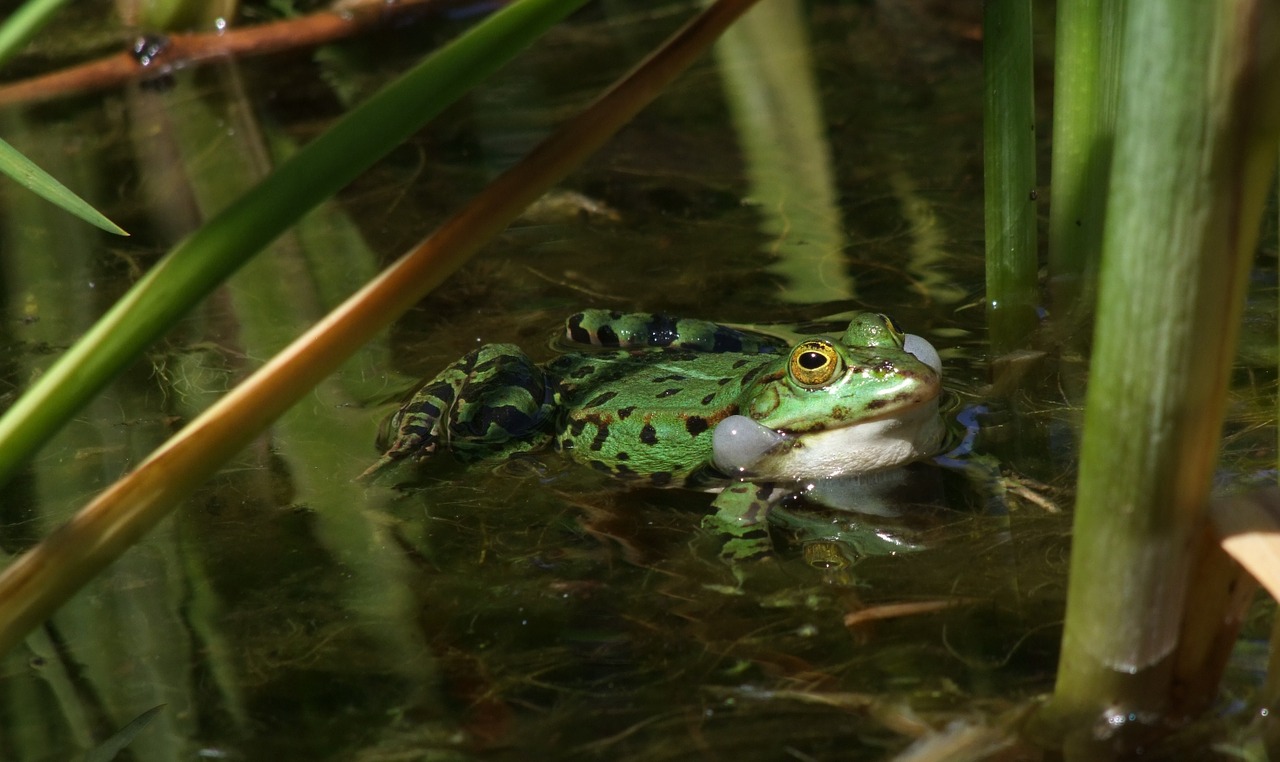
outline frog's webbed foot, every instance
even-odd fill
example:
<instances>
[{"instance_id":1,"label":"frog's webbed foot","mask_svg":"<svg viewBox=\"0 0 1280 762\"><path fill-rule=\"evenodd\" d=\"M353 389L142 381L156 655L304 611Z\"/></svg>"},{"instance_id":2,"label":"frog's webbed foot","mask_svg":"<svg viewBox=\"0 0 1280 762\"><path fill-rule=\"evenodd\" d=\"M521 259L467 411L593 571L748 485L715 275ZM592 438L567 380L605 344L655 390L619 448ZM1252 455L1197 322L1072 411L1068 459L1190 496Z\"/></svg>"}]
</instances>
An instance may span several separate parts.
<instances>
[{"instance_id":1,"label":"frog's webbed foot","mask_svg":"<svg viewBox=\"0 0 1280 762\"><path fill-rule=\"evenodd\" d=\"M369 483L373 482L384 473L392 468L412 452L409 448L399 449L392 448L355 478L355 482ZM419 459L423 458L436 448L432 444L429 449L423 448L420 452Z\"/></svg>"},{"instance_id":2,"label":"frog's webbed foot","mask_svg":"<svg viewBox=\"0 0 1280 762\"><path fill-rule=\"evenodd\" d=\"M987 513L991 515L1002 515L1008 513L1016 499L1037 507L1047 513L1060 513L1061 509L1052 496L1056 490L1051 486L1028 477L1008 472L996 458L983 454L970 454L961 460L939 455L934 461L940 466L959 471L970 483L975 491L984 498Z\"/></svg>"},{"instance_id":3,"label":"frog's webbed foot","mask_svg":"<svg viewBox=\"0 0 1280 762\"><path fill-rule=\"evenodd\" d=\"M1052 487L1029 477L1014 474L1000 476L998 481L999 487L1006 495L1011 495L1035 506L1048 513L1061 513L1062 509L1050 495L1055 491Z\"/></svg>"},{"instance_id":4,"label":"frog's webbed foot","mask_svg":"<svg viewBox=\"0 0 1280 762\"><path fill-rule=\"evenodd\" d=\"M358 475L353 481L371 484L380 475L399 461L399 458L393 457L389 454L384 455Z\"/></svg>"},{"instance_id":5,"label":"frog's webbed foot","mask_svg":"<svg viewBox=\"0 0 1280 762\"><path fill-rule=\"evenodd\" d=\"M986 405L971 405L957 412L954 420L964 428L961 439L950 451L932 458L941 467L961 472L976 489L978 493L987 497L988 513L1001 514L1008 512L1011 496L1038 507L1048 513L1058 513L1062 511L1051 495L1056 491L1050 486L1025 476L1007 473L999 460L990 455L977 453L975 447L981 428L981 418L991 412Z\"/></svg>"},{"instance_id":6,"label":"frog's webbed foot","mask_svg":"<svg viewBox=\"0 0 1280 762\"><path fill-rule=\"evenodd\" d=\"M723 560L731 564L768 557L772 553L773 547L767 520L768 512L779 496L773 485L736 482L725 488L713 502L716 512L704 518L702 524L705 529L716 532L725 538L720 554Z\"/></svg>"}]
</instances>

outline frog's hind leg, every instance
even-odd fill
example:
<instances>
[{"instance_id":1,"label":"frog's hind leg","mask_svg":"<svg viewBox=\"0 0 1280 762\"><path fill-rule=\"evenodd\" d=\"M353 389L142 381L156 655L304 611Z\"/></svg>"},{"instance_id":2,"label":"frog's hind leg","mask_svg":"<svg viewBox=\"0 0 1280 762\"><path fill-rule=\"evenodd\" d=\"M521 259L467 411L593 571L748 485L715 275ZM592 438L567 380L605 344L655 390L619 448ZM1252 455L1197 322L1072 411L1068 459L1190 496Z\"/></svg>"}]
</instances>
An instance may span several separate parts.
<instances>
[{"instance_id":1,"label":"frog's hind leg","mask_svg":"<svg viewBox=\"0 0 1280 762\"><path fill-rule=\"evenodd\" d=\"M387 427L393 437L384 455L358 478L366 481L407 456L424 458L442 448L464 457L500 449L504 445L523 438L532 446L537 443L536 431L548 419L552 404L551 391L543 371L514 345L494 344L478 348L444 369L415 393L412 399L391 416Z\"/></svg>"},{"instance_id":2,"label":"frog's hind leg","mask_svg":"<svg viewBox=\"0 0 1280 762\"><path fill-rule=\"evenodd\" d=\"M505 349L479 356L466 384L459 390L453 406L448 431L453 449L504 447L508 449L527 449L542 443L545 438L544 428L554 407L553 385L548 384L545 372L514 345L494 345ZM517 447L516 442L526 443Z\"/></svg>"}]
</instances>

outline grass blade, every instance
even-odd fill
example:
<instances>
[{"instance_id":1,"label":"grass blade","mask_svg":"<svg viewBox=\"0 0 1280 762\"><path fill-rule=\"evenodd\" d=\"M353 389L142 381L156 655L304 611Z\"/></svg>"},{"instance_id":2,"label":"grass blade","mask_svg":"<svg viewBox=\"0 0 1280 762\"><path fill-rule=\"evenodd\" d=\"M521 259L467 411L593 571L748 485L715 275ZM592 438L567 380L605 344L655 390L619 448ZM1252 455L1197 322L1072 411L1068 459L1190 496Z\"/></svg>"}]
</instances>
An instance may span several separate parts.
<instances>
[{"instance_id":1,"label":"grass blade","mask_svg":"<svg viewBox=\"0 0 1280 762\"><path fill-rule=\"evenodd\" d=\"M128 235L128 233L116 225L53 177L40 168L7 142L0 140L0 171L7 175L23 186L61 208L89 223L105 231L119 235Z\"/></svg>"}]
</instances>

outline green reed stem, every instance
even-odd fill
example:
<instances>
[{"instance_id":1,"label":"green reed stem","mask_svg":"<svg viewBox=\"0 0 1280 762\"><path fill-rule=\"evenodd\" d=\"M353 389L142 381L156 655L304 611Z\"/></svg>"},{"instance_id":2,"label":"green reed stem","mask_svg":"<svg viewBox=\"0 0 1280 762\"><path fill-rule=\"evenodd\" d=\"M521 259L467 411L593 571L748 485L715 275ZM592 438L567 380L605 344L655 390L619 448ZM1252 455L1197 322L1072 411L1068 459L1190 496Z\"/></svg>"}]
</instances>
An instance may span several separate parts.
<instances>
[{"instance_id":1,"label":"green reed stem","mask_svg":"<svg viewBox=\"0 0 1280 762\"><path fill-rule=\"evenodd\" d=\"M1063 648L1055 696L1057 710L1092 721L1105 706L1150 716L1167 708L1193 549L1218 454L1228 380L1235 353L1245 287L1266 194L1275 172L1280 114L1280 48L1275 32L1280 16L1274 4L1257 0L1204 3L1197 0L1128 3L1110 192L1106 211L1094 357L1089 383ZM1195 619L1215 628L1221 600L1195 600Z\"/></svg>"},{"instance_id":2,"label":"green reed stem","mask_svg":"<svg viewBox=\"0 0 1280 762\"><path fill-rule=\"evenodd\" d=\"M1119 74L1120 42L1123 36L1123 4L1117 0L1060 0L1057 7L1053 124L1051 195L1048 248L1052 305L1056 313L1087 315L1091 310L1101 248L1108 176L1110 169Z\"/></svg>"},{"instance_id":3,"label":"green reed stem","mask_svg":"<svg viewBox=\"0 0 1280 762\"><path fill-rule=\"evenodd\" d=\"M1037 284L1035 134L1031 0L988 0L984 4L984 170L987 312L993 354L998 356L1025 345L1036 325Z\"/></svg>"},{"instance_id":4,"label":"green reed stem","mask_svg":"<svg viewBox=\"0 0 1280 762\"><path fill-rule=\"evenodd\" d=\"M195 303L313 207L336 192L433 116L586 0L522 0L504 8L370 98L182 242L163 258L0 418L0 484L8 480L17 468L93 395Z\"/></svg>"}]
</instances>

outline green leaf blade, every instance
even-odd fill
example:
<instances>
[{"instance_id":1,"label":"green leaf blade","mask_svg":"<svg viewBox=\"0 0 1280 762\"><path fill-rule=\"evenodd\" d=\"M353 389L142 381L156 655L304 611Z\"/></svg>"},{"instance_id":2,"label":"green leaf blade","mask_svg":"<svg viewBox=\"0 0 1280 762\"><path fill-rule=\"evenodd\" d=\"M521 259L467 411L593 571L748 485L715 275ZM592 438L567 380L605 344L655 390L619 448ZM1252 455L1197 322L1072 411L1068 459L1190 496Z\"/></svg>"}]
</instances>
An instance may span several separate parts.
<instances>
[{"instance_id":1,"label":"green leaf blade","mask_svg":"<svg viewBox=\"0 0 1280 762\"><path fill-rule=\"evenodd\" d=\"M109 233L125 236L130 235L118 226L8 143L0 139L0 171L34 193L83 220Z\"/></svg>"}]
</instances>

